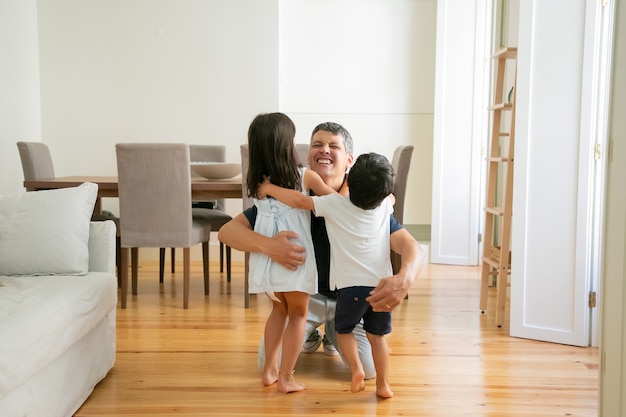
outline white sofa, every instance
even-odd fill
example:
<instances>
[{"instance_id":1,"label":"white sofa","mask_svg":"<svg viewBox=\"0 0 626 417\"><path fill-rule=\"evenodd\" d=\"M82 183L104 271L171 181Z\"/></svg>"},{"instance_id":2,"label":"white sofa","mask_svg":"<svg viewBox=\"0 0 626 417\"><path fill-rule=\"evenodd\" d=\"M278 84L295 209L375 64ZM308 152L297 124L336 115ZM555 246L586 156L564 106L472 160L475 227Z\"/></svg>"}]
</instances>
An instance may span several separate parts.
<instances>
[{"instance_id":1,"label":"white sofa","mask_svg":"<svg viewBox=\"0 0 626 417\"><path fill-rule=\"evenodd\" d=\"M116 347L116 325L117 281L115 273L115 225L112 221L90 222L89 202L95 199L93 184L76 192L81 197L53 194L61 190L25 193L22 197L0 198L0 417L25 416L72 416L92 392L96 384L105 377L114 364ZM42 221L52 213L59 216L58 224L42 226ZM63 210L68 207L80 206L80 213ZM19 253L26 246L33 248L29 254ZM51 202L53 207L59 199L63 202L55 208L45 204Z\"/></svg>"}]
</instances>

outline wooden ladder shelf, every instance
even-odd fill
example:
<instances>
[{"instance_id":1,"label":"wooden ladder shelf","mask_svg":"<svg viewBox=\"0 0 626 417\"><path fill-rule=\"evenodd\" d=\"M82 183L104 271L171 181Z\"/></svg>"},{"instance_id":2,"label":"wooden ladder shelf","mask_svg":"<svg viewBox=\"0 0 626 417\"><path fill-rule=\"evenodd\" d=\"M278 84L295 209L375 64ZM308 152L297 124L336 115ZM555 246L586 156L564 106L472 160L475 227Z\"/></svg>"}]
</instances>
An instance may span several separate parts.
<instances>
[{"instance_id":1,"label":"wooden ladder shelf","mask_svg":"<svg viewBox=\"0 0 626 417\"><path fill-rule=\"evenodd\" d=\"M496 295L496 308L495 321L497 326L501 327L505 321L506 296L511 263L510 245L512 208L515 117L515 93L517 48L508 47L500 50L492 56L496 69L493 104L488 107L492 114L492 120L487 161L487 176L485 214L485 224L483 238L484 243L480 292L480 310L484 313L487 309L489 278L495 275ZM513 86L505 86L508 73L513 70ZM512 61L512 65L507 65L507 61Z\"/></svg>"}]
</instances>

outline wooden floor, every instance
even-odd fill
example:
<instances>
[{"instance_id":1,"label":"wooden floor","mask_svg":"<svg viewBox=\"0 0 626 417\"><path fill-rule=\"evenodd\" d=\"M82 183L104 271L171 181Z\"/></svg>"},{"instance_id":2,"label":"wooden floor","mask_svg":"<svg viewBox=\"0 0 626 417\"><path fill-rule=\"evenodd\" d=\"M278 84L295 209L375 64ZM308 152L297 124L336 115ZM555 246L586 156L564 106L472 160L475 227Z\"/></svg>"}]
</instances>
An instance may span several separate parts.
<instances>
[{"instance_id":1,"label":"wooden floor","mask_svg":"<svg viewBox=\"0 0 626 417\"><path fill-rule=\"evenodd\" d=\"M117 354L115 366L75 416L280 416L287 415L310 416L426 416L430 417L487 416L525 417L532 416L597 416L598 386L598 349L580 348L508 337L508 322L502 329L496 328L490 311L481 316L478 307L480 269L476 267L429 265L411 290L409 297L393 315L393 332L387 337L391 349L390 378L395 397L387 400L378 399L374 393L374 382L368 380L365 391L355 394L349 392L350 375L339 357L325 356L322 351L301 355L296 370L296 377L307 386L304 392L289 394L276 393L275 387L263 388L257 369L257 350L270 304L264 296L252 296L250 309L243 309L243 276L241 264L234 265L233 283L228 284L216 265L211 266L211 295L205 298L203 294L200 264L194 264L190 309L182 310L182 266L159 287L155 263L143 263L140 271L139 296L129 297L128 309L117 311Z\"/></svg>"}]
</instances>

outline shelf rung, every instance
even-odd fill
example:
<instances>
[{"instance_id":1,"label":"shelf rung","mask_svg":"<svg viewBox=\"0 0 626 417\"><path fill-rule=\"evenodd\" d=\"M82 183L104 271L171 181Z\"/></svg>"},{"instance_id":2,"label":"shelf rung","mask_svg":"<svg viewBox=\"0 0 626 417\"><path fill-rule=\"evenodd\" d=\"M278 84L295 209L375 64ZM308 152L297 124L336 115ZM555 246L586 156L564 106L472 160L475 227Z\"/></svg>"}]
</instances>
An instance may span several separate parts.
<instances>
[{"instance_id":1,"label":"shelf rung","mask_svg":"<svg viewBox=\"0 0 626 417\"><path fill-rule=\"evenodd\" d=\"M512 158L504 157L489 157L488 156L487 161L492 162L513 162L513 160Z\"/></svg>"},{"instance_id":2,"label":"shelf rung","mask_svg":"<svg viewBox=\"0 0 626 417\"><path fill-rule=\"evenodd\" d=\"M485 211L488 213L496 215L501 216L504 214L504 210L502 208L496 207L485 207Z\"/></svg>"},{"instance_id":3,"label":"shelf rung","mask_svg":"<svg viewBox=\"0 0 626 417\"><path fill-rule=\"evenodd\" d=\"M495 59L515 59L517 55L517 47L505 47L495 52L491 57Z\"/></svg>"},{"instance_id":4,"label":"shelf rung","mask_svg":"<svg viewBox=\"0 0 626 417\"><path fill-rule=\"evenodd\" d=\"M499 267L499 262L489 257L484 256L482 261L488 264L494 268L498 269Z\"/></svg>"},{"instance_id":5,"label":"shelf rung","mask_svg":"<svg viewBox=\"0 0 626 417\"><path fill-rule=\"evenodd\" d=\"M510 111L512 108L512 104L510 103L496 103L488 107L488 110L493 110Z\"/></svg>"}]
</instances>

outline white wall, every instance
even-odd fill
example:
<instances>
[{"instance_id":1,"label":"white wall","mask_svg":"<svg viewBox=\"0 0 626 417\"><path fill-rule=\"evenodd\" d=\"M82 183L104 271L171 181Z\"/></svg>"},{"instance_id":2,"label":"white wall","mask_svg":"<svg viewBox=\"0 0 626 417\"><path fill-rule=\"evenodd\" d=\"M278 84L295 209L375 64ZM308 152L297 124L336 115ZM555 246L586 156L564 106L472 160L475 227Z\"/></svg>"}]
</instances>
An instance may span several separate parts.
<instances>
[{"instance_id":1,"label":"white wall","mask_svg":"<svg viewBox=\"0 0 626 417\"><path fill-rule=\"evenodd\" d=\"M226 144L228 161L239 162L239 144L244 143L249 122L258 112L283 111L293 118L298 128L298 142L308 142L312 128L319 122L331 120L344 124L356 138L356 152L376 151L391 156L395 147L406 143L416 145L409 177L404 223L430 224L430 213L436 0L345 0L325 1L233 0L223 1L181 0L174 2L166 0L44 0L38 2L10 0L0 4L0 22L9 55L0 56L0 76L3 89L1 116L12 122L0 124L2 169L7 174L0 177L0 192L21 191L21 167L15 144L16 140L41 140L50 146L57 176L77 174L114 175L116 171L114 143L126 141L209 143ZM233 215L241 211L241 201L229 200L226 209ZM104 200L103 207L117 213L116 199Z\"/></svg>"},{"instance_id":2,"label":"white wall","mask_svg":"<svg viewBox=\"0 0 626 417\"><path fill-rule=\"evenodd\" d=\"M41 141L41 127L39 81L39 66L37 30L37 15L36 0L2 0L0 4L0 66L0 193L15 193L23 191L22 183L23 179L21 164L15 142L21 140Z\"/></svg>"},{"instance_id":3,"label":"white wall","mask_svg":"<svg viewBox=\"0 0 626 417\"><path fill-rule=\"evenodd\" d=\"M121 141L185 141L191 143L226 143L229 160L239 161L238 145L245 142L248 123L259 112L280 110L292 116L298 128L298 142L308 142L312 128L319 122L331 120L344 124L355 137L357 152L376 151L391 156L396 145L408 144L416 145L407 194L406 223L430 224L430 208L434 64L434 32L435 0L301 1L252 0L206 1L129 0L125 2L65 0L39 1L43 141L51 147L58 176L79 173L115 174L114 143ZM234 214L242 208L239 202L229 201L228 211ZM104 207L116 212L115 202L105 202ZM332 21L331 30L319 24Z\"/></svg>"},{"instance_id":4,"label":"white wall","mask_svg":"<svg viewBox=\"0 0 626 417\"><path fill-rule=\"evenodd\" d=\"M41 70L42 124L43 141L50 146L58 176L86 173L97 175L112 175L116 174L115 143L123 141L209 143L227 145L227 160L239 162L239 144L246 142L247 125L257 113L276 110L278 106L278 4L276 0L183 1L149 0L108 1L48 0L38 3ZM116 201L104 202L104 207L116 212ZM241 204L232 202L234 211L241 209Z\"/></svg>"},{"instance_id":5,"label":"white wall","mask_svg":"<svg viewBox=\"0 0 626 417\"><path fill-rule=\"evenodd\" d=\"M341 123L350 131L355 141L356 154L371 151L386 154L390 159L396 146L411 144L415 146L408 182L404 223L409 224L431 224L432 139L434 104L434 81L436 0L352 0L332 1L304 0L300 1L282 0L280 4L280 110L290 115L298 127L298 142L308 142L312 129L320 122L329 120Z\"/></svg>"}]
</instances>

